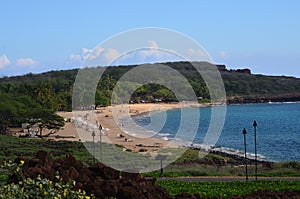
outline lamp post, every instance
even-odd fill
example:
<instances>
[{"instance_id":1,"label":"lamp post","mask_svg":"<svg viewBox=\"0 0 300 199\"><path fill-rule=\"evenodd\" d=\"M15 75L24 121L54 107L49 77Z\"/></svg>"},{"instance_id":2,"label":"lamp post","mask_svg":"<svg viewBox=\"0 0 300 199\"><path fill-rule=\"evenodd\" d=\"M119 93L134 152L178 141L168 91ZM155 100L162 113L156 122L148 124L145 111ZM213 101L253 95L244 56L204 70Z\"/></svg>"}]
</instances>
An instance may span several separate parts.
<instances>
[{"instance_id":1,"label":"lamp post","mask_svg":"<svg viewBox=\"0 0 300 199\"><path fill-rule=\"evenodd\" d=\"M93 164L95 164L95 133L96 132L92 131L93 143Z\"/></svg>"},{"instance_id":2,"label":"lamp post","mask_svg":"<svg viewBox=\"0 0 300 199\"><path fill-rule=\"evenodd\" d=\"M102 163L102 130L103 128L101 124L100 123L98 130L99 128L100 136L100 160Z\"/></svg>"},{"instance_id":3,"label":"lamp post","mask_svg":"<svg viewBox=\"0 0 300 199\"><path fill-rule=\"evenodd\" d=\"M162 161L166 159L168 157L165 155L158 154L156 157L156 160L160 160L160 168L161 166L160 170L160 174L162 177L163 171L163 166Z\"/></svg>"},{"instance_id":4,"label":"lamp post","mask_svg":"<svg viewBox=\"0 0 300 199\"><path fill-rule=\"evenodd\" d=\"M248 181L248 174L247 161L247 157L246 142L246 136L247 132L245 128L243 130L244 140L244 144L245 158L245 167L246 177L246 181Z\"/></svg>"},{"instance_id":5,"label":"lamp post","mask_svg":"<svg viewBox=\"0 0 300 199\"><path fill-rule=\"evenodd\" d=\"M256 130L257 124L255 120L254 120L253 124L254 130L254 137L255 151L255 178L257 181L257 163L258 165L257 158L257 149L256 134Z\"/></svg>"}]
</instances>

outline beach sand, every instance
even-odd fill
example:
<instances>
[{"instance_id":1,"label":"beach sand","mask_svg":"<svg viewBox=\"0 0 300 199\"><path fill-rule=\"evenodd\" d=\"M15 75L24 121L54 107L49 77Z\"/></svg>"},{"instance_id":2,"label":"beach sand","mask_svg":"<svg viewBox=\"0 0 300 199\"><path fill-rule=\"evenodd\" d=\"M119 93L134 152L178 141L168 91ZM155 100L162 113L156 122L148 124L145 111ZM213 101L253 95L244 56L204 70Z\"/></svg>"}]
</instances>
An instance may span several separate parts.
<instances>
[{"instance_id":1,"label":"beach sand","mask_svg":"<svg viewBox=\"0 0 300 199\"><path fill-rule=\"evenodd\" d=\"M153 151L157 150L162 147L179 147L178 145L171 142L171 141L156 137L143 137L136 135L134 131L129 133L125 131L122 124L118 123L118 119L125 117L129 115L132 116L140 114L147 114L153 111L164 111L184 107L199 106L204 106L203 104L177 103L144 103L142 104L132 104L120 105L116 106L102 107L96 110L90 111L62 112L58 112L58 116L59 115L65 118L78 118L79 115L84 120L82 121L95 125L101 124L103 128L102 133L103 131L102 141L120 145L124 146L127 149L134 151L138 151L142 148L148 151ZM66 122L64 128L51 137L54 137L58 135L67 138L54 138L57 140L84 141L91 141L92 139L91 132L85 130L85 127L75 129L75 120L70 122ZM99 136L95 136L95 141L99 141ZM95 129L94 131L99 134L99 130Z\"/></svg>"}]
</instances>

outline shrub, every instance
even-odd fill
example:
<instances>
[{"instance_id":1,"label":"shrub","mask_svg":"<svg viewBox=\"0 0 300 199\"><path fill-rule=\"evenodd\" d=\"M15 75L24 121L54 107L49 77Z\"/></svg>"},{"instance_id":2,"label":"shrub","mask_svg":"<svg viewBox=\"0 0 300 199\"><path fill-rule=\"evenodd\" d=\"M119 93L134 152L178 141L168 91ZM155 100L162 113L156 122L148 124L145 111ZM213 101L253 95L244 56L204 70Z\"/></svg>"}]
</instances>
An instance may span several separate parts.
<instances>
[{"instance_id":1,"label":"shrub","mask_svg":"<svg viewBox=\"0 0 300 199\"><path fill-rule=\"evenodd\" d=\"M138 152L146 152L148 150L144 148L142 148L138 150L140 151Z\"/></svg>"},{"instance_id":2,"label":"shrub","mask_svg":"<svg viewBox=\"0 0 300 199\"><path fill-rule=\"evenodd\" d=\"M76 182L71 180L67 183L63 183L62 179L57 175L56 178L56 182L51 181L47 179L41 179L39 175L36 179L24 178L21 167L24 162L23 161L18 165L12 162L1 164L1 168L5 171L9 173L9 175L14 175L20 181L17 183L7 184L0 188L0 198L21 199L29 198L60 199L87 199L94 198L94 196L89 196L82 190L75 190Z\"/></svg>"}]
</instances>

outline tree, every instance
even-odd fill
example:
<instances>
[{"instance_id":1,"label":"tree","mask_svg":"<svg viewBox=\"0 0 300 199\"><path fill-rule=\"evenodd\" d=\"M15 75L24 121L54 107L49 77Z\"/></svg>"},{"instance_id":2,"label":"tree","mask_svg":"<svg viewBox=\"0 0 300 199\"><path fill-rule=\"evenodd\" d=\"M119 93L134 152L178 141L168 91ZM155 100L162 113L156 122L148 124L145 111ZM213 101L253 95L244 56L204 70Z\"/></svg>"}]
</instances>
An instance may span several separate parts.
<instances>
[{"instance_id":1,"label":"tree","mask_svg":"<svg viewBox=\"0 0 300 199\"><path fill-rule=\"evenodd\" d=\"M53 105L54 91L49 83L39 83L35 89L34 91L35 95L35 97L36 101L44 107L48 109L53 109Z\"/></svg>"},{"instance_id":2,"label":"tree","mask_svg":"<svg viewBox=\"0 0 300 199\"><path fill-rule=\"evenodd\" d=\"M45 128L54 130L56 132L62 127L64 126L64 119L53 112L52 112L48 110L37 110L37 111L29 121L32 124L38 125L39 129L39 135L42 139L43 135L43 131Z\"/></svg>"},{"instance_id":3,"label":"tree","mask_svg":"<svg viewBox=\"0 0 300 199\"><path fill-rule=\"evenodd\" d=\"M105 95L102 91L97 90L95 94L95 104L96 108L98 106L106 106L110 105L110 98L106 96Z\"/></svg>"},{"instance_id":4,"label":"tree","mask_svg":"<svg viewBox=\"0 0 300 199\"><path fill-rule=\"evenodd\" d=\"M26 122L33 124L38 124L40 130L40 134L42 137L42 132L44 128L57 130L63 126L64 122L63 118L59 116L49 109L47 109L34 101L33 99L28 96L21 95L12 97L11 95L4 93L0 93L0 133L5 134L8 127L14 127L21 126L21 123Z\"/></svg>"},{"instance_id":5,"label":"tree","mask_svg":"<svg viewBox=\"0 0 300 199\"><path fill-rule=\"evenodd\" d=\"M10 110L8 109L3 109L5 110L0 110L0 134L6 134L7 129L11 121L12 114Z\"/></svg>"},{"instance_id":6,"label":"tree","mask_svg":"<svg viewBox=\"0 0 300 199\"><path fill-rule=\"evenodd\" d=\"M175 101L176 99L175 95L169 90L165 88L160 88L160 89L154 92L153 95L156 98L161 98L165 101Z\"/></svg>"}]
</instances>

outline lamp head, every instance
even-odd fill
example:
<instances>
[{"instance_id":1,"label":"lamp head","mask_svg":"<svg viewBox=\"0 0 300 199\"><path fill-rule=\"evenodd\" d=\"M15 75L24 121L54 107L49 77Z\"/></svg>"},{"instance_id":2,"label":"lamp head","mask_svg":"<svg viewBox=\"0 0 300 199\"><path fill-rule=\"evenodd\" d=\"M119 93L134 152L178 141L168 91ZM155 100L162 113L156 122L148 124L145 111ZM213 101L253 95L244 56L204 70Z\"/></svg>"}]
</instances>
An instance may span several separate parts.
<instances>
[{"instance_id":1,"label":"lamp head","mask_svg":"<svg viewBox=\"0 0 300 199\"><path fill-rule=\"evenodd\" d=\"M255 128L257 125L257 124L256 120L254 120L253 125Z\"/></svg>"}]
</instances>

